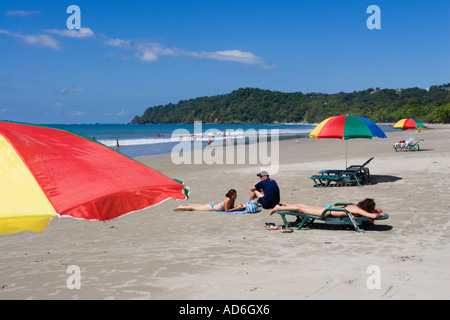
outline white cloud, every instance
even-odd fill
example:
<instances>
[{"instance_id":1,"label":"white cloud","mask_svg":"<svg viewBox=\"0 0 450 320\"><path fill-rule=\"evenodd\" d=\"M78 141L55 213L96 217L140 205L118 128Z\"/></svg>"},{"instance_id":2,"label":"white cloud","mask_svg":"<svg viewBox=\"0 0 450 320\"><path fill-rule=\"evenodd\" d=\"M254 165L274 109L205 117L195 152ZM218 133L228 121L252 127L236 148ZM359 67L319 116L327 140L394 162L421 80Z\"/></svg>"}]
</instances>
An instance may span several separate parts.
<instances>
[{"instance_id":1,"label":"white cloud","mask_svg":"<svg viewBox=\"0 0 450 320\"><path fill-rule=\"evenodd\" d=\"M72 93L81 93L85 91L83 87L77 86L78 87L66 88L68 87L63 87L57 91L56 92L56 93L66 95Z\"/></svg>"},{"instance_id":2,"label":"white cloud","mask_svg":"<svg viewBox=\"0 0 450 320\"><path fill-rule=\"evenodd\" d=\"M49 29L43 30L46 32L52 34L54 34L61 37L80 38L87 38L92 37L95 35L93 31L89 28L85 28L81 27L79 30L75 29L64 29L60 30L56 29Z\"/></svg>"},{"instance_id":3,"label":"white cloud","mask_svg":"<svg viewBox=\"0 0 450 320\"><path fill-rule=\"evenodd\" d=\"M158 43L146 42L140 42L136 44L131 49L136 51L135 56L141 60L147 62L152 62L157 60L159 56L181 56L186 55L183 50L176 48L167 48L162 45Z\"/></svg>"},{"instance_id":4,"label":"white cloud","mask_svg":"<svg viewBox=\"0 0 450 320\"><path fill-rule=\"evenodd\" d=\"M139 42L131 46L131 40L121 40L117 39L117 42L106 43L104 44L113 45L126 49L135 51L134 56L145 62L154 62L161 56L183 57L187 57L201 59L211 59L219 61L226 61L242 63L243 64L256 66L265 68L266 69L275 68L278 66L268 64L265 60L253 54L254 53L238 50L227 50L211 52L203 51L190 51L179 48L168 48L159 43L143 42Z\"/></svg>"},{"instance_id":5,"label":"white cloud","mask_svg":"<svg viewBox=\"0 0 450 320\"><path fill-rule=\"evenodd\" d=\"M61 49L60 48L58 41L51 37L51 36L43 34L29 35L23 35L19 32L12 32L5 30L0 29L0 34L4 34L8 36L21 39L24 42L30 45L32 45L38 47L44 47L51 48L57 50Z\"/></svg>"},{"instance_id":6,"label":"white cloud","mask_svg":"<svg viewBox=\"0 0 450 320\"><path fill-rule=\"evenodd\" d=\"M254 55L253 53L249 52L245 52L238 50L226 50L224 51L218 51L211 53L205 53L208 58L226 61L232 61L244 63L249 64L259 64L264 62L262 59Z\"/></svg>"},{"instance_id":7,"label":"white cloud","mask_svg":"<svg viewBox=\"0 0 450 320\"><path fill-rule=\"evenodd\" d=\"M253 53L239 50L226 50L222 51L209 52L202 51L195 53L195 57L200 58L208 59L212 59L220 61L227 61L236 62L244 64L258 66L262 67L266 69L276 68L278 66L268 64L265 60L259 57L254 55Z\"/></svg>"},{"instance_id":8,"label":"white cloud","mask_svg":"<svg viewBox=\"0 0 450 320\"><path fill-rule=\"evenodd\" d=\"M129 110L121 109L121 111L117 113L116 112L116 116L121 116L126 115L130 112L127 111Z\"/></svg>"},{"instance_id":9,"label":"white cloud","mask_svg":"<svg viewBox=\"0 0 450 320\"><path fill-rule=\"evenodd\" d=\"M20 36L25 42L31 45L44 47L48 47L53 49L58 50L60 49L59 44L56 40L51 37L47 35L23 35L25 36Z\"/></svg>"},{"instance_id":10,"label":"white cloud","mask_svg":"<svg viewBox=\"0 0 450 320\"><path fill-rule=\"evenodd\" d=\"M103 42L103 44L105 44L111 46L123 48L127 49L130 48L130 44L131 40L126 40L115 38L117 39L108 39Z\"/></svg>"},{"instance_id":11,"label":"white cloud","mask_svg":"<svg viewBox=\"0 0 450 320\"><path fill-rule=\"evenodd\" d=\"M10 16L27 17L36 15L40 14L40 11L33 11L15 10L11 10L6 12L7 15Z\"/></svg>"},{"instance_id":12,"label":"white cloud","mask_svg":"<svg viewBox=\"0 0 450 320\"><path fill-rule=\"evenodd\" d=\"M267 69L277 68L277 66L269 64L263 59L248 51L237 50L239 49L215 51L211 52L207 51L191 51L174 47L168 48L161 44L147 41L134 41L129 39L109 38L101 34L97 38L102 39L102 44L134 52L134 56L144 62L155 62L161 57L167 56L174 57L185 57L199 59L207 59L219 61L232 62ZM47 34L29 35L24 35L0 29L0 35L3 34L13 37L19 38L31 45L51 48L58 50L60 49L59 42ZM96 35L90 28L82 28L79 30L59 29L49 29L43 30L49 34L56 35L60 37L79 38L90 38ZM124 60L128 60L128 56L120 55L113 53L108 53L107 56ZM82 92L82 90L78 91L67 91L71 89L63 88L59 92L66 95L70 92Z\"/></svg>"},{"instance_id":13,"label":"white cloud","mask_svg":"<svg viewBox=\"0 0 450 320\"><path fill-rule=\"evenodd\" d=\"M50 35L49 34L53 34L60 37L79 38L89 38L95 36L94 32L89 28L80 28L79 30L73 29L72 30L66 29L59 30L57 29L49 29L43 30L48 34L24 35L20 32L12 32L4 29L0 29L0 35L3 34L11 37L20 39L27 44L32 45L38 47L44 47L59 50L61 49L59 42Z\"/></svg>"},{"instance_id":14,"label":"white cloud","mask_svg":"<svg viewBox=\"0 0 450 320\"><path fill-rule=\"evenodd\" d=\"M2 108L1 110L0 108L0 113L4 113L8 111L8 109L6 108Z\"/></svg>"},{"instance_id":15,"label":"white cloud","mask_svg":"<svg viewBox=\"0 0 450 320\"><path fill-rule=\"evenodd\" d=\"M152 62L157 60L158 59L158 55L154 52L150 50L148 51L141 52L137 52L135 53L135 57L136 57L143 61L148 62Z\"/></svg>"}]
</instances>

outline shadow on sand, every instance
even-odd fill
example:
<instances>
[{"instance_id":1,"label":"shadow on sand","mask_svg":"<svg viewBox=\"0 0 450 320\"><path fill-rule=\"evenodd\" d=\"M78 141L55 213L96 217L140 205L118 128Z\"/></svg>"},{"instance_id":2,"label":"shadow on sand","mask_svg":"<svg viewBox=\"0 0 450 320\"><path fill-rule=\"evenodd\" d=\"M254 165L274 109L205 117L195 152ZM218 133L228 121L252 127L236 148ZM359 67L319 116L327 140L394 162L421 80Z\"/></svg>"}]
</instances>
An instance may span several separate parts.
<instances>
[{"instance_id":1,"label":"shadow on sand","mask_svg":"<svg viewBox=\"0 0 450 320\"><path fill-rule=\"evenodd\" d=\"M370 175L370 184L372 185L380 183L388 183L395 182L402 179L403 178L395 176L389 175Z\"/></svg>"}]
</instances>

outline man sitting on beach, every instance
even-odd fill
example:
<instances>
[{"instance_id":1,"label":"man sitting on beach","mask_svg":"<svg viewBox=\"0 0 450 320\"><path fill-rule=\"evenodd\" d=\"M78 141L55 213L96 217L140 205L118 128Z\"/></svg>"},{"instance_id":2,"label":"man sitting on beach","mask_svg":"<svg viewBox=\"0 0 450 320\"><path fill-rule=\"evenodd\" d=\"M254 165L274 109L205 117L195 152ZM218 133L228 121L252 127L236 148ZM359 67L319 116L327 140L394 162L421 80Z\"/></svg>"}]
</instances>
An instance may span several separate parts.
<instances>
[{"instance_id":1,"label":"man sitting on beach","mask_svg":"<svg viewBox=\"0 0 450 320\"><path fill-rule=\"evenodd\" d=\"M269 209L273 208L280 203L280 193L279 188L275 180L270 179L267 171L262 171L256 175L261 178L259 182L250 188L251 193L250 196L250 200L254 199L258 199L258 201L264 209Z\"/></svg>"}]
</instances>

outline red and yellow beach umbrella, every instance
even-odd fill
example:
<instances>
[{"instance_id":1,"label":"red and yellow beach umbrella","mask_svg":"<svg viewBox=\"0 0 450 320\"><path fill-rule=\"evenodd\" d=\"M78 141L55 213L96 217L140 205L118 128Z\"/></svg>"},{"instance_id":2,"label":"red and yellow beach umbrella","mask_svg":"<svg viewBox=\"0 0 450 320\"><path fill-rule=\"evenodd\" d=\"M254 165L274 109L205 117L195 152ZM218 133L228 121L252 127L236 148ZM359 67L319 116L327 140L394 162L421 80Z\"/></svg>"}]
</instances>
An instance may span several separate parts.
<instances>
[{"instance_id":1,"label":"red and yellow beach umbrella","mask_svg":"<svg viewBox=\"0 0 450 320\"><path fill-rule=\"evenodd\" d=\"M417 129L415 130L422 129L427 129L427 127L420 121L416 119L408 118L406 119L402 119L395 124L394 127L395 128L404 130Z\"/></svg>"},{"instance_id":2,"label":"red and yellow beach umbrella","mask_svg":"<svg viewBox=\"0 0 450 320\"><path fill-rule=\"evenodd\" d=\"M156 205L170 198L181 200L186 199L185 186L126 156L95 141L71 132L40 126L0 121L0 234L7 234L27 230L38 232L43 231L52 217L56 215L88 220L106 221L139 210Z\"/></svg>"}]
</instances>

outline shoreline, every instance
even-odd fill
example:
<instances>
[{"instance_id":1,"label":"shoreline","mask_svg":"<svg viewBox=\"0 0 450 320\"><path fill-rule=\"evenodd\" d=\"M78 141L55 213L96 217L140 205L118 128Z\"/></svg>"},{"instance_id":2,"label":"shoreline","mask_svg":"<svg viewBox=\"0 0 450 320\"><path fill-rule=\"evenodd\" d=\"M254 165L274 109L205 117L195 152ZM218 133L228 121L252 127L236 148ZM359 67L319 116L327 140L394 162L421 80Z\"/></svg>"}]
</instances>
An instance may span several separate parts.
<instances>
[{"instance_id":1,"label":"shoreline","mask_svg":"<svg viewBox=\"0 0 450 320\"><path fill-rule=\"evenodd\" d=\"M317 139L309 137L309 133L302 133L302 134L279 136L278 139L281 144L284 141L292 141L298 139L309 139L314 141L318 141ZM400 134L403 133L406 138L407 134L412 135L417 132L414 130L409 130L405 131L391 128L391 130L384 130L389 139L390 133L396 133ZM144 159L148 157L163 156L169 156L172 151L168 152L160 153L152 155L141 155L134 157L137 160ZM432 130L442 128L450 128L450 124L441 124L437 125L435 124L426 124L428 128L427 130ZM388 126L392 126L396 123L377 123L377 125ZM201 149L203 153L207 144L206 140L200 142L204 145ZM321 141L344 141L337 139L324 139ZM245 144L247 148L250 143L246 137ZM234 146L238 145L238 141L234 140ZM221 147L218 143L217 145L213 145L213 147ZM267 141L270 142L270 135L268 135ZM225 142L222 145L222 147L227 147ZM250 142L258 144L259 141L255 142ZM180 142L173 142L174 145ZM365 140L363 139L356 139L359 140ZM190 149L194 151L194 148ZM422 129L418 131L423 131ZM375 138L375 140L379 138Z\"/></svg>"},{"instance_id":2,"label":"shoreline","mask_svg":"<svg viewBox=\"0 0 450 320\"><path fill-rule=\"evenodd\" d=\"M353 230L330 229L320 226L287 234L263 229L266 222L283 223L278 215L269 216L270 210L263 209L261 213L240 215L202 212L173 212L180 203L207 203L211 201L222 201L229 187L238 191L237 203L247 201L250 186L256 183L260 164L172 164L170 154L139 157L139 161L169 177L182 180L190 189L190 199L183 202L169 200L155 207L104 223L54 218L44 233L37 234L29 232L0 237L0 259L1 299L153 299L247 300L312 299L450 299L450 275L446 270L450 257L448 192L450 184L449 157L450 125L437 125L418 133L410 131L393 131L388 134L389 139L348 140L348 164L360 164L374 156L369 168L373 184L362 187L335 187L316 189L309 177L323 169L342 169L345 164L345 142L334 139L318 140L314 139L284 140L279 143L280 166L277 174L272 176L280 186L282 202L321 205L334 202L355 202L369 196L390 216L388 220L378 222L363 234L358 234ZM410 136L423 139L420 152L394 152L393 143ZM68 290L66 283L70 275L66 271L71 265L79 266L81 273L81 290ZM380 289L369 289L367 283L371 266L378 266L381 273Z\"/></svg>"},{"instance_id":3,"label":"shoreline","mask_svg":"<svg viewBox=\"0 0 450 320\"><path fill-rule=\"evenodd\" d=\"M295 133L291 134L283 134L278 136L279 141L310 138L308 133ZM161 151L155 154L143 155L139 155L133 157L138 158L157 155L169 154L173 151ZM387 133L392 132L399 131L401 130L390 128L383 128L383 131ZM247 145L255 142L250 142L249 136L246 136L244 144ZM201 140L202 146L204 150L207 145L207 140ZM171 144L173 149L173 146L181 142L177 142L171 141L164 144ZM390 125L386 123L380 123L379 125L388 127L392 127L393 124ZM233 143L236 146L241 142L237 140L239 139L234 138ZM267 141L271 141L271 136L269 133L267 136ZM226 147L227 143L226 141L223 141L223 146ZM212 146L220 146L219 142L214 145L214 141ZM191 149L194 150L192 143L193 140L191 140ZM221 140L219 136L217 140ZM286 123L285 125L290 125ZM259 137L259 134L256 135ZM237 129L232 129L235 130Z\"/></svg>"}]
</instances>

